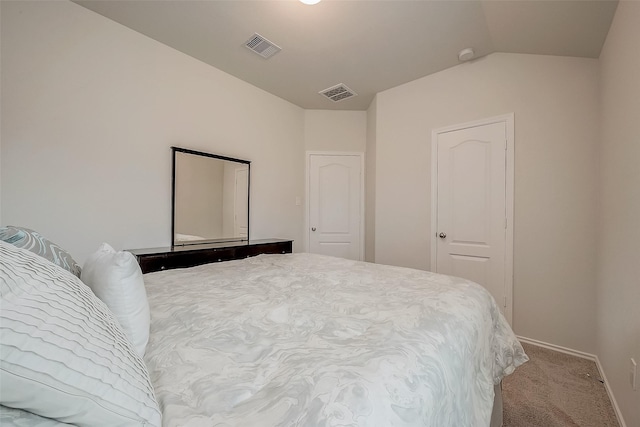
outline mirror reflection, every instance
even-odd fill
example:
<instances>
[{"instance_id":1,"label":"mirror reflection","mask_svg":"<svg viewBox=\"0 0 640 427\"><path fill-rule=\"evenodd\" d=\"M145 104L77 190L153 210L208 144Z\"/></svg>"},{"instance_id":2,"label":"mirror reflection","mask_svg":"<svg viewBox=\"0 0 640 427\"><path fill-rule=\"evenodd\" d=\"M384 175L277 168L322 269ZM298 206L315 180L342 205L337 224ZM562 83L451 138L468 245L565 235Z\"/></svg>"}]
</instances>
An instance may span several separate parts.
<instances>
[{"instance_id":1,"label":"mirror reflection","mask_svg":"<svg viewBox=\"0 0 640 427\"><path fill-rule=\"evenodd\" d=\"M249 240L249 181L250 165L249 161L231 158L174 147L173 148L173 245L180 245L222 241Z\"/></svg>"}]
</instances>

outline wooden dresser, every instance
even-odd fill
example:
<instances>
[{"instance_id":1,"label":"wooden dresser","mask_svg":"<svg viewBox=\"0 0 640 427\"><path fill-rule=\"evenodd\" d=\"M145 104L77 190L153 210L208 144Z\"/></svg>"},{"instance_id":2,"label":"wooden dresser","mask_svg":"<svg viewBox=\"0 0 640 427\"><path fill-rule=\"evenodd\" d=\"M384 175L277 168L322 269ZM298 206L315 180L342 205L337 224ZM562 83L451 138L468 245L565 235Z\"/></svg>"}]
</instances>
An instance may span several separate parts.
<instances>
[{"instance_id":1,"label":"wooden dresser","mask_svg":"<svg viewBox=\"0 0 640 427\"><path fill-rule=\"evenodd\" d=\"M240 259L261 254L283 254L292 252L293 240L271 239L254 240L235 242L209 243L178 246L129 250L137 259L143 273L153 272L168 269L192 267L203 264Z\"/></svg>"}]
</instances>

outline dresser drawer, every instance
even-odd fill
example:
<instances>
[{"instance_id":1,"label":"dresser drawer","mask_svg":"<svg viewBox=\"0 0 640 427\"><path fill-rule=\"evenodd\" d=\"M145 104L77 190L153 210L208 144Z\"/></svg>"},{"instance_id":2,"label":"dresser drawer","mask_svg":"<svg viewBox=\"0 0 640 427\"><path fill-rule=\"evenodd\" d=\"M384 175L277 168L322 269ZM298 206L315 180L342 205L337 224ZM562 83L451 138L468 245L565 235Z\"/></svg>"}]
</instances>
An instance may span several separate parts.
<instances>
[{"instance_id":1,"label":"dresser drawer","mask_svg":"<svg viewBox=\"0 0 640 427\"><path fill-rule=\"evenodd\" d=\"M137 259L143 273L158 271L167 269L172 267L167 267L167 260L168 258L166 254L161 254L157 255L138 256Z\"/></svg>"},{"instance_id":2,"label":"dresser drawer","mask_svg":"<svg viewBox=\"0 0 640 427\"><path fill-rule=\"evenodd\" d=\"M162 248L130 250L137 258L143 273L179 268L185 268L210 263L241 259L262 254L276 254L291 253L293 240L265 239L263 240L222 244L201 244Z\"/></svg>"},{"instance_id":3,"label":"dresser drawer","mask_svg":"<svg viewBox=\"0 0 640 427\"><path fill-rule=\"evenodd\" d=\"M254 256L262 254L283 254L292 252L292 240L287 242L278 242L260 245L250 246L246 248L246 257Z\"/></svg>"}]
</instances>

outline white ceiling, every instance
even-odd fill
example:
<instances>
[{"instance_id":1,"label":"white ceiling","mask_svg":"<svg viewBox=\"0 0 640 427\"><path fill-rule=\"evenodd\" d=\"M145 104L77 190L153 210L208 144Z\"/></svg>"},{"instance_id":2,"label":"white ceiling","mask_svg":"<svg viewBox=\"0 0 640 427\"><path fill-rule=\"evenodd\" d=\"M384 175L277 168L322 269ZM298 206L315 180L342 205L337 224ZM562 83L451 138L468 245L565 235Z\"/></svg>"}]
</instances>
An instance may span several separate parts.
<instances>
[{"instance_id":1,"label":"white ceiling","mask_svg":"<svg viewBox=\"0 0 640 427\"><path fill-rule=\"evenodd\" d=\"M261 1L228 0L224 1L158 0L74 0L79 4L98 13L306 109L366 110L376 93L459 64L457 54L463 48L472 47L479 57L495 52L522 53L598 58L609 29L617 4L617 0L510 0L506 1L406 0L325 0L313 6L304 5L296 0ZM264 59L243 46L255 32L281 47L282 51L268 59ZM322 90L341 82L360 95L335 103L318 94Z\"/></svg>"}]
</instances>

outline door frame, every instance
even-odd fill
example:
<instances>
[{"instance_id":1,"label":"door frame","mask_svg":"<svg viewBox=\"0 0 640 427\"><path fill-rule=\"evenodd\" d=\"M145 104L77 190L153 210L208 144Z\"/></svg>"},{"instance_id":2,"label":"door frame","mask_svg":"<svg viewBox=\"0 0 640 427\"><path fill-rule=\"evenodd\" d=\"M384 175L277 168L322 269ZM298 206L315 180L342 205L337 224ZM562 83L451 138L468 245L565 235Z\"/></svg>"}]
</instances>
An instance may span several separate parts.
<instances>
[{"instance_id":1,"label":"door frame","mask_svg":"<svg viewBox=\"0 0 640 427\"><path fill-rule=\"evenodd\" d=\"M513 316L513 271L514 215L514 112L507 114L449 126L432 130L431 147L431 231L430 236L431 258L430 263L432 272L436 269L437 261L437 241L436 237L437 231L438 193L437 195L438 184L437 180L438 174L438 138L440 134L496 123L504 123L506 131L505 181L505 218L506 222L504 267L505 267L504 301L497 301L498 305L503 305L506 319L511 325Z\"/></svg>"},{"instance_id":2,"label":"door frame","mask_svg":"<svg viewBox=\"0 0 640 427\"><path fill-rule=\"evenodd\" d=\"M325 151L305 151L306 168L305 179L305 209L304 222L305 230L303 234L305 252L310 253L310 226L309 222L310 214L310 160L312 155L327 156L356 156L360 158L360 207L359 211L360 215L360 261L364 261L365 240L364 213L365 193L364 176L365 171L364 152Z\"/></svg>"}]
</instances>

